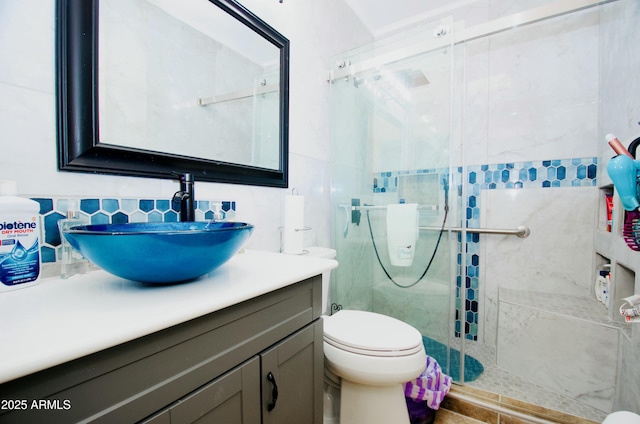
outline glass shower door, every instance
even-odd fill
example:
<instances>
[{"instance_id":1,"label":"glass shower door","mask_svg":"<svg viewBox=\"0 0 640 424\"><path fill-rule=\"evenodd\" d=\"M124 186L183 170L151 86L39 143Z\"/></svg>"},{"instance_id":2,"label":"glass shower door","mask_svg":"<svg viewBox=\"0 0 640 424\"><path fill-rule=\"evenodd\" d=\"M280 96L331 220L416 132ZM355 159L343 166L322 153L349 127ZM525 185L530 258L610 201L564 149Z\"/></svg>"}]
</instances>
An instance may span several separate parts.
<instances>
[{"instance_id":1,"label":"glass shower door","mask_svg":"<svg viewBox=\"0 0 640 424\"><path fill-rule=\"evenodd\" d=\"M455 95L452 89L453 67L451 45L441 42L436 48L388 62L381 60L398 51L398 46L419 41L404 33L402 37L336 57L337 67L331 84L333 156L332 181L335 218L335 244L340 265L333 275L332 300L343 308L373 311L397 318L417 328L422 334L426 349L455 380L461 380L460 352L449 349L455 334L456 281L459 274L457 259L461 250L458 235L450 229L461 225L459 191L450 189L458 184L457 167L453 166L453 127L451 118ZM415 224L390 222L387 218L389 204L417 204L419 234L412 261L404 266L391 265L388 235L399 226Z\"/></svg>"}]
</instances>

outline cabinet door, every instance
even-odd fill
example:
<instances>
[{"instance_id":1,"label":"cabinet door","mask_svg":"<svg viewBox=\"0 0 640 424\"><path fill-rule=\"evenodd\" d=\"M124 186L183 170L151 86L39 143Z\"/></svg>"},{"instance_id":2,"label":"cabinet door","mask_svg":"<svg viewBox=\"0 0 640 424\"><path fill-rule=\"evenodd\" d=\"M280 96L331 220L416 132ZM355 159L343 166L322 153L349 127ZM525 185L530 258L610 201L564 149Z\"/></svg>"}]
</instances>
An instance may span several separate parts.
<instances>
[{"instance_id":1,"label":"cabinet door","mask_svg":"<svg viewBox=\"0 0 640 424\"><path fill-rule=\"evenodd\" d=\"M169 409L171 424L205 423L228 424L260 424L260 401L259 378L260 372L259 357L257 356L220 377L183 399Z\"/></svg>"},{"instance_id":2,"label":"cabinet door","mask_svg":"<svg viewBox=\"0 0 640 424\"><path fill-rule=\"evenodd\" d=\"M323 350L322 320L318 320L275 345L261 354L262 414L264 424L282 424L289 423L322 424L322 416L323 369L324 365Z\"/></svg>"}]
</instances>

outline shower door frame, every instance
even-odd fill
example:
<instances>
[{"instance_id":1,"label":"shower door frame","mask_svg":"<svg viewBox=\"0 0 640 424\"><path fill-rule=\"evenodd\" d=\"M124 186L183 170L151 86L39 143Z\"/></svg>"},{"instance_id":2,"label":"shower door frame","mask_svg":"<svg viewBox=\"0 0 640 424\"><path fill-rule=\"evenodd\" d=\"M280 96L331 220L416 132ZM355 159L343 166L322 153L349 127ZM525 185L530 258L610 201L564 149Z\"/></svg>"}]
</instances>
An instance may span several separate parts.
<instances>
[{"instance_id":1,"label":"shower door frame","mask_svg":"<svg viewBox=\"0 0 640 424\"><path fill-rule=\"evenodd\" d=\"M452 29L444 25L445 31L442 35L433 39L427 39L398 48L355 63L344 61L339 64L336 69L328 70L327 81L331 83L339 79L354 78L359 74L451 46L451 47L482 38L508 31L516 27L520 27L613 2L618 0L560 0L553 3L516 13L467 28L462 21L455 22L450 18ZM462 307L462 313L466 312L466 297L465 282L468 277L467 262L467 238L478 229L467 227L466 219L462 216L457 218L463 224L455 227L447 227L451 241L454 232L458 234L458 243L451 243L451 257L456 258L460 255L459 261L451 260L451 277L460 279L452 287L460 287L459 293L453 293L450 299L453 306L449 310L455 313L455 302L458 297ZM457 172L458 166L454 164L453 154L450 155L449 176L450 187L460 186L461 195L455 200L462 201L467 198L465 178L467 174L467 167L462 147L460 162L461 171ZM461 325L459 337L462 341L460 347L461 359L465 354L465 340L467 336L464 326L464 317L460 317ZM528 235L525 228L504 230L520 237ZM454 131L453 133L454 119L451 119L450 126L451 144L453 144ZM459 204L455 209L459 214L464 214L465 205ZM460 360L460 377L464 376L464 361ZM451 83L451 97L454 98L454 89ZM464 141L460 135L460 142L463 147ZM451 70L453 77L455 63ZM466 111L461 111L463 118ZM454 323L458 318L452 317ZM463 73L465 68L462 63ZM458 250L454 251L457 245Z\"/></svg>"}]
</instances>

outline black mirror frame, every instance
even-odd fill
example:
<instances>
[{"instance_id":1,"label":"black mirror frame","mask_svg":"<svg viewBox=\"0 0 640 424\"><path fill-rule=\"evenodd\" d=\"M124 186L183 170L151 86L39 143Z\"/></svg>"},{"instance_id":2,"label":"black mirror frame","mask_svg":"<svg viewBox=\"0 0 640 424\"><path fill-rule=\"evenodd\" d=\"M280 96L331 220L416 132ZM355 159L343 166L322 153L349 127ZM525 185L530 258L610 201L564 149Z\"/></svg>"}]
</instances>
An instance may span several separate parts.
<instances>
[{"instance_id":1,"label":"black mirror frame","mask_svg":"<svg viewBox=\"0 0 640 424\"><path fill-rule=\"evenodd\" d=\"M219 7L280 49L280 169L276 170L242 165L225 162L131 148L99 142L98 83L98 20L99 0L57 0L56 9L57 130L58 148L58 170L65 171L175 179L175 173L191 172L200 181L275 187L288 187L289 55L289 40L234 0L209 0L214 6Z\"/></svg>"}]
</instances>

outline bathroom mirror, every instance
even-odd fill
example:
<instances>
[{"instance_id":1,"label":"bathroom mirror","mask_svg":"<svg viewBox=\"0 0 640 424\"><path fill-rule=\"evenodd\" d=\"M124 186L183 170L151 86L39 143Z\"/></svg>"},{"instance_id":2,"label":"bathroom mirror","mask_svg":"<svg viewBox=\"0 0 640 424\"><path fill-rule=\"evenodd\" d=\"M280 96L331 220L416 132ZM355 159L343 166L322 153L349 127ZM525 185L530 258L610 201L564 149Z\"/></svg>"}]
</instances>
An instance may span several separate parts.
<instances>
[{"instance_id":1,"label":"bathroom mirror","mask_svg":"<svg viewBox=\"0 0 640 424\"><path fill-rule=\"evenodd\" d=\"M60 170L174 179L176 173L192 172L196 180L278 187L287 187L288 149L289 40L234 0L111 0L57 0L57 36L58 166Z\"/></svg>"}]
</instances>

